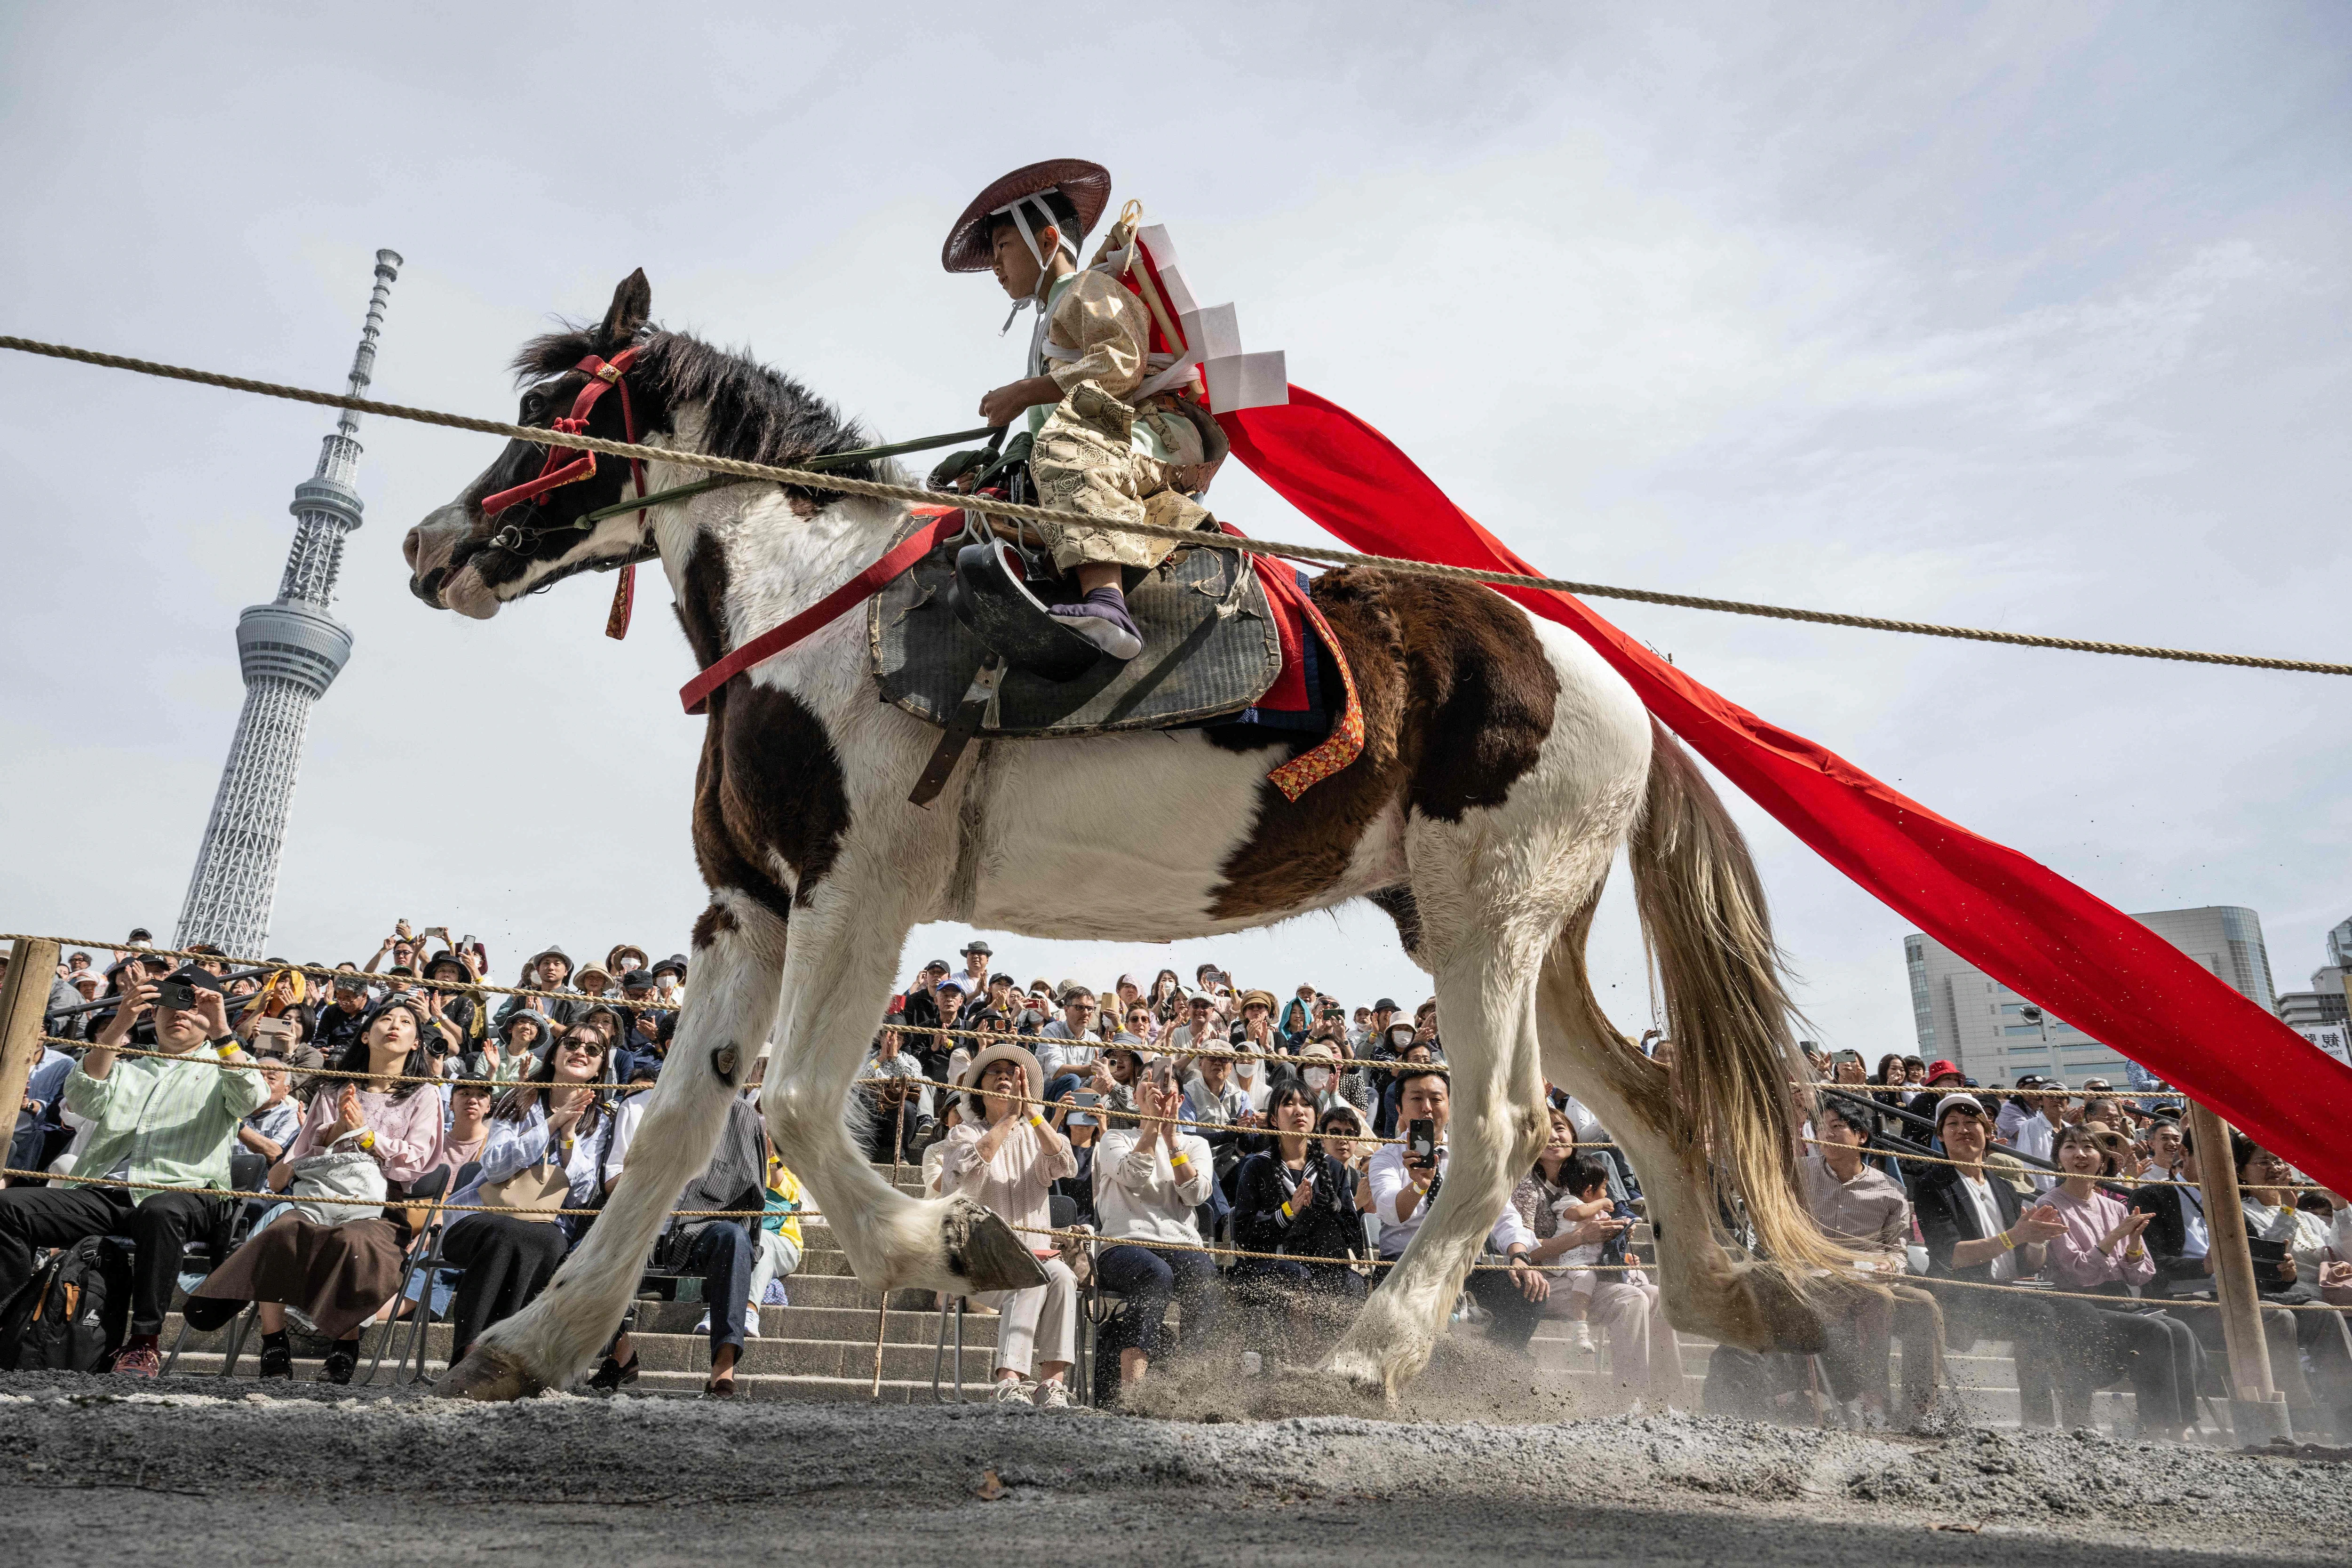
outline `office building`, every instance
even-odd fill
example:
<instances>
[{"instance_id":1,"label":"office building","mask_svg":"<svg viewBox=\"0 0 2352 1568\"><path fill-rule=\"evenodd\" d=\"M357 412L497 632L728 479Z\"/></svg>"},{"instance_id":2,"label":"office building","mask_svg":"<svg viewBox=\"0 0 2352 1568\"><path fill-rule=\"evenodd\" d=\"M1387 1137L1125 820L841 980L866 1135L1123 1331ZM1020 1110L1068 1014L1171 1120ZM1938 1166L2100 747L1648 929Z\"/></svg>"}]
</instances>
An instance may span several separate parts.
<instances>
[{"instance_id":1,"label":"office building","mask_svg":"<svg viewBox=\"0 0 2352 1568\"><path fill-rule=\"evenodd\" d=\"M1918 1051L1925 1058L1949 1058L1982 1085L2010 1084L2023 1073L2036 1073L2076 1085L2092 1077L2124 1084L2129 1067L2122 1055L1997 981L1929 936L1915 933L1904 939ZM2277 1005L2258 914L2240 906L2144 912L2133 916L2268 1012Z\"/></svg>"}]
</instances>

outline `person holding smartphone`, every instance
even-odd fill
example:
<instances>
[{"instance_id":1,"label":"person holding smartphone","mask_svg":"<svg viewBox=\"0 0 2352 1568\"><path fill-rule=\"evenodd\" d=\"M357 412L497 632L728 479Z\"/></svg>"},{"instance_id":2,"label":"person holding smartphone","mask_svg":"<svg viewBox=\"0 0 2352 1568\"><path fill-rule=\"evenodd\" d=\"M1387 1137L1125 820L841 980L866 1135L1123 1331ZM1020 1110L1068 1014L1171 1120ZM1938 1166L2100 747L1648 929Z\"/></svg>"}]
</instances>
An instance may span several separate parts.
<instances>
[{"instance_id":1,"label":"person holding smartphone","mask_svg":"<svg viewBox=\"0 0 2352 1568\"><path fill-rule=\"evenodd\" d=\"M1418 1063L1397 1072L1399 1124L1406 1142L1383 1146L1370 1163L1369 1176L1381 1228L1378 1251L1384 1261L1400 1258L1437 1200L1447 1163L1446 1131L1450 1115L1450 1085L1444 1072ZM1499 1345L1524 1352L1530 1342L1550 1291L1547 1277L1528 1260L1538 1240L1507 1199L1488 1232L1488 1247L1507 1263L1507 1268L1474 1268L1465 1287L1493 1317L1487 1337Z\"/></svg>"},{"instance_id":2,"label":"person holding smartphone","mask_svg":"<svg viewBox=\"0 0 2352 1568\"><path fill-rule=\"evenodd\" d=\"M71 1246L91 1236L129 1235L135 1251L127 1337L112 1368L121 1374L152 1377L161 1366L156 1346L190 1236L209 1231L225 1215L227 1199L206 1193L167 1192L104 1184L110 1181L228 1191L236 1130L269 1092L229 1028L221 981L192 964L156 983L127 976L123 1001L66 1079L65 1108L94 1123L76 1166L88 1183L0 1190L0 1301L12 1300L33 1275L36 1249ZM139 1016L152 1006L156 1057L116 1058ZM240 1064L225 1070L215 1060Z\"/></svg>"}]
</instances>

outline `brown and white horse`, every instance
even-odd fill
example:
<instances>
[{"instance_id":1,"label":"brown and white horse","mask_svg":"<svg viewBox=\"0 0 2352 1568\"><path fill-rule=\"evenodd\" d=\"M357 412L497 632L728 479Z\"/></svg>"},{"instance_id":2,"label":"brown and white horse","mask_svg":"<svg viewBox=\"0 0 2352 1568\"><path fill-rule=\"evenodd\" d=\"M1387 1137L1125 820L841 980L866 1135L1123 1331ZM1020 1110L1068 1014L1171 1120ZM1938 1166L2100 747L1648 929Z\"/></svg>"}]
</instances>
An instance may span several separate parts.
<instances>
[{"instance_id":1,"label":"brown and white horse","mask_svg":"<svg viewBox=\"0 0 2352 1568\"><path fill-rule=\"evenodd\" d=\"M609 1339L678 1191L707 1163L728 1104L764 1040L776 1041L761 1096L768 1124L868 1287L973 1291L1018 1280L1027 1244L968 1199L910 1199L877 1176L849 1139L843 1111L913 925L945 919L1045 938L1149 941L1215 935L1369 898L1393 917L1408 955L1434 978L1452 1077L1451 1167L1428 1220L1340 1341L1326 1367L1357 1391L1391 1391L1424 1366L1469 1264L1545 1139L1547 1077L1592 1106L1643 1176L1669 1313L1677 1325L1752 1348L1810 1346L1819 1324L1798 1276L1843 1258L1812 1226L1792 1187L1788 1013L1761 895L1746 847L1696 766L1587 646L1486 589L1352 568L1322 574L1312 591L1353 668L1368 733L1361 757L1291 802L1265 776L1307 742L1238 742L1202 730L1002 743L968 752L934 811L906 801L938 732L876 696L862 613L851 612L710 696L692 831L710 902L693 931L694 984L627 1171L598 1222L537 1302L485 1334L444 1385L478 1397L510 1397L573 1382ZM900 505L746 483L575 529L572 521L632 492L624 461L488 518L479 503L538 473L543 449L515 442L458 497L412 530L404 546L418 596L478 619L565 574L656 548L700 667L809 606L882 554L906 520ZM797 383L649 321L650 289L640 272L622 283L601 326L536 339L520 353L523 423L545 424L585 386L581 360L638 349L625 374L637 438L680 455L646 471L648 491L698 479L697 452L778 464L860 447L864 438ZM1626 847L1677 1050L1671 1069L1644 1058L1606 1020L1588 984L1582 948L1613 854ZM1736 1257L1722 1243L1726 1199L1734 1200L1770 1264ZM622 437L621 398L602 398L588 416L591 434Z\"/></svg>"}]
</instances>

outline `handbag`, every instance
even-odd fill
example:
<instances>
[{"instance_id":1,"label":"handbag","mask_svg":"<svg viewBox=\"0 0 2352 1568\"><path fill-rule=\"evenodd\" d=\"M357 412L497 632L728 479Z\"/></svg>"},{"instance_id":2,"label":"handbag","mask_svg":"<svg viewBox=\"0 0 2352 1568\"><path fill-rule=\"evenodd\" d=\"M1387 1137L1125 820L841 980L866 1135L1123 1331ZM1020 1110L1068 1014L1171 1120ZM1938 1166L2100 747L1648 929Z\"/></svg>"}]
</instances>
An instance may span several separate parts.
<instances>
[{"instance_id":1,"label":"handbag","mask_svg":"<svg viewBox=\"0 0 2352 1568\"><path fill-rule=\"evenodd\" d=\"M484 1208L511 1212L523 1218L551 1223L561 1220L558 1211L567 1206L570 1197L570 1175L566 1165L546 1159L499 1181L484 1184L478 1192L478 1201Z\"/></svg>"},{"instance_id":2,"label":"handbag","mask_svg":"<svg viewBox=\"0 0 2352 1568\"><path fill-rule=\"evenodd\" d=\"M293 1209L318 1225L334 1226L379 1215L388 1193L388 1182L372 1152L346 1144L349 1135L325 1152L294 1161L288 1193ZM364 1202L304 1202L315 1198L368 1200Z\"/></svg>"}]
</instances>

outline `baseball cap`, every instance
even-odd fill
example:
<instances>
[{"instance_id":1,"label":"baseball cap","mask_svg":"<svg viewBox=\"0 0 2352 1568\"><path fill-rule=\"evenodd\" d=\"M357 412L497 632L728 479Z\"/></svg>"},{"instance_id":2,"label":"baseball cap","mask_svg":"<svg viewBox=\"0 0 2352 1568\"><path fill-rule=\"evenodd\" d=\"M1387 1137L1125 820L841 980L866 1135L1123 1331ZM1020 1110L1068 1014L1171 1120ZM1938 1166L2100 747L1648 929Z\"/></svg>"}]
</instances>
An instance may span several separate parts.
<instances>
[{"instance_id":1,"label":"baseball cap","mask_svg":"<svg viewBox=\"0 0 2352 1568\"><path fill-rule=\"evenodd\" d=\"M1927 1081L1932 1085L1939 1079L1946 1076L1959 1078L1965 1077L1955 1063L1948 1059L1937 1059L1929 1065L1927 1071Z\"/></svg>"}]
</instances>

